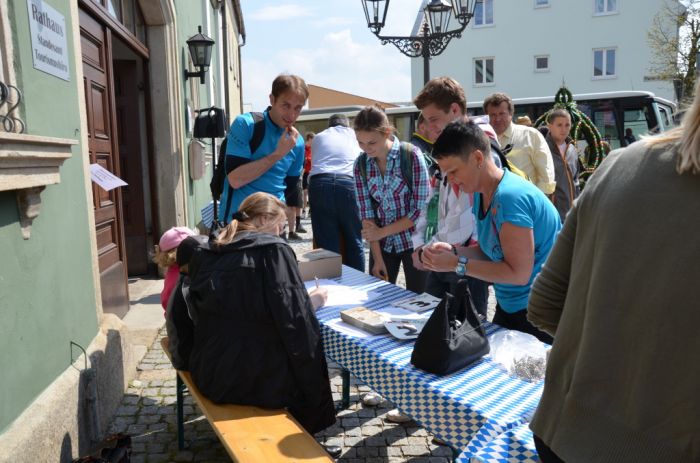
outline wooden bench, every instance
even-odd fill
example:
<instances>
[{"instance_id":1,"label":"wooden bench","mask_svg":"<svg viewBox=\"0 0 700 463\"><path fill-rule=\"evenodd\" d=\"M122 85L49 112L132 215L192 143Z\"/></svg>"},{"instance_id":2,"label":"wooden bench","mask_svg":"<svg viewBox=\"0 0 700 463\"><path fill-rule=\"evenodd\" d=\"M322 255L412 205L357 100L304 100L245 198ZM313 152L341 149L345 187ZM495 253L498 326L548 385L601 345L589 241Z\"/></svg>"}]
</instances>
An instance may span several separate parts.
<instances>
[{"instance_id":1,"label":"wooden bench","mask_svg":"<svg viewBox=\"0 0 700 463\"><path fill-rule=\"evenodd\" d=\"M177 421L178 443L180 449L184 449L184 429L183 392L186 387L220 439L233 461L242 463L249 462L330 462L334 461L317 441L285 410L269 410L251 406L224 404L215 404L200 393L193 382L189 372L177 370ZM161 346L170 359L168 347L169 341L167 337L161 339Z\"/></svg>"}]
</instances>

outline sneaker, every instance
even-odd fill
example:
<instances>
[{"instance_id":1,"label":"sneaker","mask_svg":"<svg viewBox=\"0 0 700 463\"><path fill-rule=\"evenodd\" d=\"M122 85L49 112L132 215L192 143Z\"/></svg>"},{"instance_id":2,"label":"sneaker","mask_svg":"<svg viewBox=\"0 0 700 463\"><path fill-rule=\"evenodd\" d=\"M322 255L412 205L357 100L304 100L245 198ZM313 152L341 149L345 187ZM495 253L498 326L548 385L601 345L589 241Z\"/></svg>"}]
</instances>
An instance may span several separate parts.
<instances>
[{"instance_id":1,"label":"sneaker","mask_svg":"<svg viewBox=\"0 0 700 463\"><path fill-rule=\"evenodd\" d=\"M288 241L288 239L287 232L283 232L283 233L279 235L284 241Z\"/></svg>"},{"instance_id":2,"label":"sneaker","mask_svg":"<svg viewBox=\"0 0 700 463\"><path fill-rule=\"evenodd\" d=\"M307 233L307 231L301 224L296 227L296 232L299 233Z\"/></svg>"},{"instance_id":3,"label":"sneaker","mask_svg":"<svg viewBox=\"0 0 700 463\"><path fill-rule=\"evenodd\" d=\"M376 406L380 404L383 400L382 396L374 392L369 392L363 396L361 400L362 400L363 405L368 406Z\"/></svg>"},{"instance_id":4,"label":"sneaker","mask_svg":"<svg viewBox=\"0 0 700 463\"><path fill-rule=\"evenodd\" d=\"M290 231L288 234L288 239L291 240L302 240L303 238L296 233L297 232Z\"/></svg>"},{"instance_id":5,"label":"sneaker","mask_svg":"<svg viewBox=\"0 0 700 463\"><path fill-rule=\"evenodd\" d=\"M403 423L413 420L410 416L401 412L397 409L393 409L386 414L384 418L386 420L393 423Z\"/></svg>"},{"instance_id":6,"label":"sneaker","mask_svg":"<svg viewBox=\"0 0 700 463\"><path fill-rule=\"evenodd\" d=\"M337 459L342 453L342 447L337 445L322 444L322 446L325 450L333 459Z\"/></svg>"}]
</instances>

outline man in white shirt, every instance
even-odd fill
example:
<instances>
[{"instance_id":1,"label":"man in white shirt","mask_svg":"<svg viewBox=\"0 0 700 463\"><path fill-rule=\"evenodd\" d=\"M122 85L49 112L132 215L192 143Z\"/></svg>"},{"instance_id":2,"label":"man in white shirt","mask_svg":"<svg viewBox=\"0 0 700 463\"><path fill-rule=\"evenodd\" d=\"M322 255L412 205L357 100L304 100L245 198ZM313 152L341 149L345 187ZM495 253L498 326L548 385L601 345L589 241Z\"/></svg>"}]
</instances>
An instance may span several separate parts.
<instances>
[{"instance_id":1,"label":"man in white shirt","mask_svg":"<svg viewBox=\"0 0 700 463\"><path fill-rule=\"evenodd\" d=\"M553 159L547 143L539 131L531 127L514 124L512 120L514 111L514 105L511 98L506 93L493 93L484 100L483 107L484 111L489 117L490 123L496 132L500 146L509 161L528 176L531 182L547 195L553 194L556 186Z\"/></svg>"},{"instance_id":2,"label":"man in white shirt","mask_svg":"<svg viewBox=\"0 0 700 463\"><path fill-rule=\"evenodd\" d=\"M353 168L354 162L361 151L356 139L354 130L350 128L348 118L340 113L329 117L329 127L315 136L312 143L312 160L309 175L309 201L311 208L311 219L314 239L317 246L343 255L343 263L360 271L365 272L364 248L361 233L361 223L354 189Z\"/></svg>"},{"instance_id":3,"label":"man in white shirt","mask_svg":"<svg viewBox=\"0 0 700 463\"><path fill-rule=\"evenodd\" d=\"M475 219L472 210L472 195L463 192L449 184L438 174L431 177L431 194L416 224L412 238L414 249L414 265L422 270L421 250L423 246L436 241L447 242L456 245L463 245L467 243L476 243ZM466 115L466 97L463 89L457 81L448 77L439 77L430 80L414 99L414 103L421 111L427 123L429 133L437 138L447 124ZM460 278L455 272L432 272L428 274L425 291L437 297L443 297L446 291L454 291L456 283ZM487 311L488 285L483 281L468 277L471 298L477 311L485 316ZM489 137L495 138L494 129L482 121L477 121ZM431 213L431 207L438 208Z\"/></svg>"}]
</instances>

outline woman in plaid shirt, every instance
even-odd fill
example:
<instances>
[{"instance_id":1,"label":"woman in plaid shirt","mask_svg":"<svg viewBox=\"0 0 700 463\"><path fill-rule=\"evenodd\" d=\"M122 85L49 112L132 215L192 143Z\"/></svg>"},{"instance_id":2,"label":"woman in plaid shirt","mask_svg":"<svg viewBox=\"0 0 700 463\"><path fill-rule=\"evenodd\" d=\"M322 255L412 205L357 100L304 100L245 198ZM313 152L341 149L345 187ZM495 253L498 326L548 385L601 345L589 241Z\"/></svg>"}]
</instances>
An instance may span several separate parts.
<instances>
[{"instance_id":1,"label":"woman in plaid shirt","mask_svg":"<svg viewBox=\"0 0 700 463\"><path fill-rule=\"evenodd\" d=\"M411 255L413 251L411 235L414 230L414 225L427 198L429 188L428 173L422 153L419 149L408 143L401 143L395 135L395 128L390 124L384 111L374 106L367 106L354 119L354 127L359 145L363 152L357 159L354 166L354 174L357 200L362 222L362 237L370 242L370 274L395 284L401 263L403 263L407 289L419 293L424 292L426 273L414 268Z\"/></svg>"}]
</instances>

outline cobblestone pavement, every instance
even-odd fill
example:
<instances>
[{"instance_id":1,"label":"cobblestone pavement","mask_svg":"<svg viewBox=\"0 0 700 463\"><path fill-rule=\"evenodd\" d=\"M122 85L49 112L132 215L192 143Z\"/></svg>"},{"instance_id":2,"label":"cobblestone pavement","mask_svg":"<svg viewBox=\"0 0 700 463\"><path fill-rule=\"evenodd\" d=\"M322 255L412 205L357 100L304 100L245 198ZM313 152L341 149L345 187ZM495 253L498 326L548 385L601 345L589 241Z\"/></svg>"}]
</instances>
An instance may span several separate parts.
<instances>
[{"instance_id":1,"label":"cobblestone pavement","mask_svg":"<svg viewBox=\"0 0 700 463\"><path fill-rule=\"evenodd\" d=\"M139 365L137 379L130 384L110 426L110 432L124 432L132 436L133 446L132 462L137 463L174 462L229 462L229 457L209 424L188 395L185 396L185 438L188 448L182 451L178 451L176 420L176 374L160 345L160 337L165 335L164 328ZM375 407L364 406L359 398L371 389L351 377L350 407L338 413L336 424L315 436L319 442L342 446L344 454L336 461L346 463L395 463L402 462L425 463L448 463L451 459L451 450L448 446L434 444L432 435L414 422L396 424L383 420L384 415L394 407L387 400ZM341 375L338 366L330 363L329 368L333 397L337 404L341 401ZM311 226L309 220L303 220L307 239L289 242L297 253L311 248Z\"/></svg>"}]
</instances>

